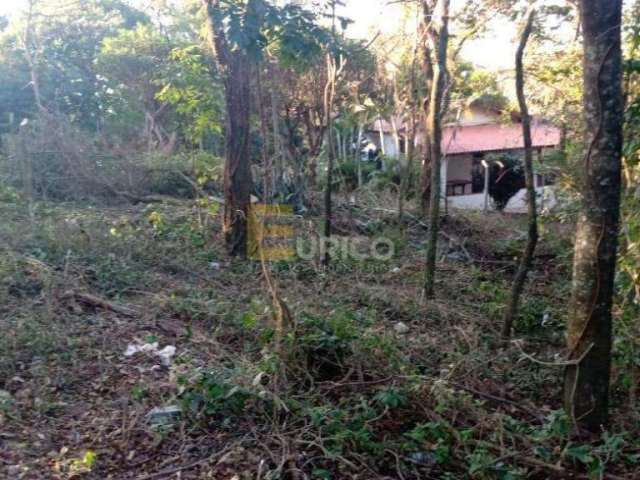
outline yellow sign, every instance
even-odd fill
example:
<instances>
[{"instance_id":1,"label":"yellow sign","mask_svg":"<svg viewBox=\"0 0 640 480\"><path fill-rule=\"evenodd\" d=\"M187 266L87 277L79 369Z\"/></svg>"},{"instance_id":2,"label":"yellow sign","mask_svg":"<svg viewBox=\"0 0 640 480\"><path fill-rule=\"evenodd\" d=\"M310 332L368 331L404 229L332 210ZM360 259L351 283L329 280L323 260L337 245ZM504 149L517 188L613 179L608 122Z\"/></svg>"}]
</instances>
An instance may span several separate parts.
<instances>
[{"instance_id":1,"label":"yellow sign","mask_svg":"<svg viewBox=\"0 0 640 480\"><path fill-rule=\"evenodd\" d=\"M296 254L291 242L296 232L290 222L294 219L293 207L289 205L277 205L254 204L250 206L248 222L248 242L247 249L249 258L256 260L274 261L291 259Z\"/></svg>"}]
</instances>

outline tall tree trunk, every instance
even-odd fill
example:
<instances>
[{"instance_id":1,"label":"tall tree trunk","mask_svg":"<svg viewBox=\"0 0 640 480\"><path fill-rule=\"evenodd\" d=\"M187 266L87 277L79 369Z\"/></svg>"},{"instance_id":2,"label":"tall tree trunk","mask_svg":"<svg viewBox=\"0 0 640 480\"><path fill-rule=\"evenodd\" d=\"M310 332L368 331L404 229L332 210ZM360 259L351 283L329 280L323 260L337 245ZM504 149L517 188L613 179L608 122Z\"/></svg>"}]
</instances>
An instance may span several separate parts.
<instances>
[{"instance_id":1,"label":"tall tree trunk","mask_svg":"<svg viewBox=\"0 0 640 480\"><path fill-rule=\"evenodd\" d=\"M431 184L428 226L429 227L426 251L426 261L424 285L425 298L433 298L436 269L437 242L439 227L441 184L441 165L442 153L441 149L442 137L442 119L441 114L447 75L446 66L447 59L449 0L438 0L432 15L427 0L423 0L423 20L428 27L428 34L436 60L434 64L434 73L427 117L427 133L430 140Z\"/></svg>"},{"instance_id":2,"label":"tall tree trunk","mask_svg":"<svg viewBox=\"0 0 640 480\"><path fill-rule=\"evenodd\" d=\"M521 258L503 320L502 337L505 339L510 337L514 319L517 314L519 302L528 273L531 267L538 240L538 232L536 202L536 194L534 182L533 161L533 151L531 133L531 119L529 113L524 91L524 75L523 58L525 49L531 33L535 16L535 8L530 8L527 14L524 27L522 31L518 48L516 54L516 91L521 114L524 145L524 167L528 212L528 237L526 246Z\"/></svg>"},{"instance_id":3,"label":"tall tree trunk","mask_svg":"<svg viewBox=\"0 0 640 480\"><path fill-rule=\"evenodd\" d=\"M418 26L418 33L419 49L422 56L422 65L423 75L426 83L425 88L426 95L423 101L423 110L427 116L430 108L430 98L433 86L434 72L433 65L432 50L428 40L430 22L431 8L430 3L422 2L423 15L421 21ZM428 129L425 127L424 138L424 143L425 147L422 159L421 186L420 194L422 214L425 218L428 214L431 194L431 167L432 163L431 158L431 140Z\"/></svg>"},{"instance_id":4,"label":"tall tree trunk","mask_svg":"<svg viewBox=\"0 0 640 480\"><path fill-rule=\"evenodd\" d=\"M272 185L272 178L273 170L272 161L273 157L269 156L268 133L266 112L264 106L264 91L262 81L262 64L256 65L256 73L257 103L260 120L260 129L262 140L262 148L261 148L263 168L263 190L262 201L266 204L270 203L273 190Z\"/></svg>"},{"instance_id":5,"label":"tall tree trunk","mask_svg":"<svg viewBox=\"0 0 640 480\"><path fill-rule=\"evenodd\" d=\"M250 112L250 65L245 55L234 53L229 66L228 76L225 80L227 118L225 135L226 157L224 176L224 191L225 197L224 220L223 228L228 252L233 256L246 254L247 234L247 220L249 213L252 178L250 166L249 136L250 132L249 116Z\"/></svg>"},{"instance_id":6,"label":"tall tree trunk","mask_svg":"<svg viewBox=\"0 0 640 480\"><path fill-rule=\"evenodd\" d=\"M423 217L428 217L431 193L431 171L430 146L431 142L427 132L425 130L425 136L424 143L425 147L422 156L422 167L420 183L420 193L421 209Z\"/></svg>"},{"instance_id":7,"label":"tall tree trunk","mask_svg":"<svg viewBox=\"0 0 640 480\"><path fill-rule=\"evenodd\" d=\"M568 322L568 342L570 363L565 370L564 397L565 408L577 427L597 432L607 423L612 341L612 304L619 224L623 112L621 36L622 0L581 0L584 53L584 102L586 130L589 140L584 158L583 202L576 233L572 291Z\"/></svg>"},{"instance_id":8,"label":"tall tree trunk","mask_svg":"<svg viewBox=\"0 0 640 480\"><path fill-rule=\"evenodd\" d=\"M224 190L225 200L223 222L223 228L227 250L231 256L244 256L247 252L247 229L250 204L250 191L252 184L249 143L250 123L250 79L251 71L249 59L246 52L230 49L225 34L225 25L219 24L214 11L219 8L219 0L203 0L207 14L207 25L209 30L212 49L224 78L226 109Z\"/></svg>"},{"instance_id":9,"label":"tall tree trunk","mask_svg":"<svg viewBox=\"0 0 640 480\"><path fill-rule=\"evenodd\" d=\"M384 134L384 129L382 117L380 117L378 121L379 127L379 135L380 147L380 151L383 156L386 155L385 141Z\"/></svg>"},{"instance_id":10,"label":"tall tree trunk","mask_svg":"<svg viewBox=\"0 0 640 480\"><path fill-rule=\"evenodd\" d=\"M273 69L270 69L271 87L271 110L272 120L273 140L274 160L273 164L274 170L272 174L272 189L275 194L277 189L282 187L283 176L284 172L284 153L281 138L279 112L280 111L278 93L275 86Z\"/></svg>"},{"instance_id":11,"label":"tall tree trunk","mask_svg":"<svg viewBox=\"0 0 640 480\"><path fill-rule=\"evenodd\" d=\"M330 262L329 241L331 236L332 218L332 202L333 172L335 161L335 153L333 121L333 110L337 77L338 75L336 61L329 52L326 57L327 67L327 82L325 88L325 95L324 99L325 107L325 122L326 126L328 161L324 203L325 210L324 237L326 250L322 261L324 266L329 266Z\"/></svg>"},{"instance_id":12,"label":"tall tree trunk","mask_svg":"<svg viewBox=\"0 0 640 480\"><path fill-rule=\"evenodd\" d=\"M393 142L394 142L395 155L399 164L402 163L401 140L398 127L396 115L392 115L390 121L392 129Z\"/></svg>"},{"instance_id":13,"label":"tall tree trunk","mask_svg":"<svg viewBox=\"0 0 640 480\"><path fill-rule=\"evenodd\" d=\"M363 135L364 125L361 123L358 124L358 129L356 145L355 154L355 159L357 167L358 185L359 190L362 186L363 182L362 169L361 146Z\"/></svg>"},{"instance_id":14,"label":"tall tree trunk","mask_svg":"<svg viewBox=\"0 0 640 480\"><path fill-rule=\"evenodd\" d=\"M417 114L414 101L411 106L411 114L409 135L406 140L406 162L403 168L401 166L401 174L398 204L398 222L402 223L404 215L404 203L412 178L415 153L415 143L417 127Z\"/></svg>"},{"instance_id":15,"label":"tall tree trunk","mask_svg":"<svg viewBox=\"0 0 640 480\"><path fill-rule=\"evenodd\" d=\"M418 54L418 38L419 32L416 31L410 70L410 82L409 107L410 119L409 134L406 140L406 163L404 173L401 169L401 177L398 207L398 222L402 224L404 213L404 202L411 184L413 172L413 166L415 157L418 115L417 83L416 72L416 66Z\"/></svg>"}]
</instances>

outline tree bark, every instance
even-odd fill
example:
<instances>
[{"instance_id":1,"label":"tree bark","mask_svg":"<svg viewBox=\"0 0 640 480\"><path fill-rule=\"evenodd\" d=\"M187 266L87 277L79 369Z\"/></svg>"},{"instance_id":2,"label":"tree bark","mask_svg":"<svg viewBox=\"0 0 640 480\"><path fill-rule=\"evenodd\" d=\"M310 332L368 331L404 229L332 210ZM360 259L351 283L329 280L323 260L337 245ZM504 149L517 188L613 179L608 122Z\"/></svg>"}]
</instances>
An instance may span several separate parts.
<instances>
[{"instance_id":1,"label":"tree bark","mask_svg":"<svg viewBox=\"0 0 640 480\"><path fill-rule=\"evenodd\" d=\"M622 132L623 120L621 33L622 0L581 0L581 15L584 51L584 102L586 130L589 139L584 158L584 173L582 207L577 226L573 272L573 280L568 322L568 337L569 359L574 362L565 369L564 396L565 407L577 428L598 431L607 424L612 342L612 306L620 209Z\"/></svg>"},{"instance_id":2,"label":"tree bark","mask_svg":"<svg viewBox=\"0 0 640 480\"><path fill-rule=\"evenodd\" d=\"M327 144L328 160L324 202L325 212L324 232L325 250L322 262L325 267L329 266L330 262L329 241L331 236L332 222L332 200L333 178L333 172L335 161L335 154L333 124L333 110L337 77L338 75L336 62L331 53L327 53L326 59L327 65L327 82L325 88L325 119L327 139Z\"/></svg>"},{"instance_id":3,"label":"tree bark","mask_svg":"<svg viewBox=\"0 0 640 480\"><path fill-rule=\"evenodd\" d=\"M361 147L363 135L364 127L363 123L358 123L358 129L356 145L355 159L357 166L358 185L358 189L362 188L363 183L362 168Z\"/></svg>"},{"instance_id":4,"label":"tree bark","mask_svg":"<svg viewBox=\"0 0 640 480\"><path fill-rule=\"evenodd\" d=\"M426 94L423 102L423 111L428 115L430 104L430 99L433 83L434 74L432 52L427 38L429 33L430 12L431 6L426 0L422 2L423 15L423 19L419 25L419 45L422 56L423 75L426 83ZM427 128L424 133L425 137L424 141L425 147L423 154L421 180L421 190L420 194L421 200L422 216L427 217L429 210L431 191L431 153L430 149L431 141Z\"/></svg>"},{"instance_id":5,"label":"tree bark","mask_svg":"<svg viewBox=\"0 0 640 480\"><path fill-rule=\"evenodd\" d=\"M271 195L275 190L272 185L272 169L273 171L272 158L269 153L267 119L264 104L264 91L262 83L262 64L256 65L256 97L260 121L260 128L262 140L262 146L261 151L262 155L263 179L263 192L262 199L263 203L268 204L271 200Z\"/></svg>"},{"instance_id":6,"label":"tree bark","mask_svg":"<svg viewBox=\"0 0 640 480\"><path fill-rule=\"evenodd\" d=\"M412 182L414 158L415 158L417 129L419 105L417 97L417 89L416 66L418 54L418 38L416 34L411 63L409 89L410 87L409 100L409 134L406 141L406 164L404 169L401 169L401 179L399 192L398 213L398 222L402 225L404 214L404 202L410 186Z\"/></svg>"},{"instance_id":7,"label":"tree bark","mask_svg":"<svg viewBox=\"0 0 640 480\"><path fill-rule=\"evenodd\" d=\"M423 0L423 20L428 27L428 34L435 57L432 87L427 115L427 135L430 141L431 181L428 226L429 226L426 251L426 263L424 285L425 298L433 298L435 293L434 287L436 272L436 264L437 244L439 225L441 188L440 167L442 156L441 146L442 140L442 108L447 74L446 65L447 60L448 30L449 0L438 0L432 13L427 1Z\"/></svg>"},{"instance_id":8,"label":"tree bark","mask_svg":"<svg viewBox=\"0 0 640 480\"><path fill-rule=\"evenodd\" d=\"M225 202L223 221L223 230L228 253L232 256L245 256L247 252L247 219L249 214L252 179L250 164L249 137L250 129L250 79L251 71L249 59L246 52L230 49L225 34L225 26L216 20L215 10L219 7L219 0L203 0L207 14L207 23L211 40L211 46L224 79L226 110L224 189Z\"/></svg>"},{"instance_id":9,"label":"tree bark","mask_svg":"<svg viewBox=\"0 0 640 480\"><path fill-rule=\"evenodd\" d=\"M531 268L534 255L538 240L538 233L536 199L536 194L534 182L533 161L533 151L531 133L531 121L524 91L524 75L523 58L525 49L531 34L536 9L530 8L527 14L516 55L516 91L521 114L524 146L524 168L528 213L528 237L526 246L521 258L503 320L502 336L505 340L510 337L514 319L517 314L520 299L528 273Z\"/></svg>"},{"instance_id":10,"label":"tree bark","mask_svg":"<svg viewBox=\"0 0 640 480\"><path fill-rule=\"evenodd\" d=\"M279 111L280 113L278 93L273 82L274 78L273 71L271 71L270 76L272 81L271 92L271 107L273 138L274 161L272 162L274 170L272 174L273 180L273 192L275 193L282 187L284 168L284 156L281 137Z\"/></svg>"}]
</instances>

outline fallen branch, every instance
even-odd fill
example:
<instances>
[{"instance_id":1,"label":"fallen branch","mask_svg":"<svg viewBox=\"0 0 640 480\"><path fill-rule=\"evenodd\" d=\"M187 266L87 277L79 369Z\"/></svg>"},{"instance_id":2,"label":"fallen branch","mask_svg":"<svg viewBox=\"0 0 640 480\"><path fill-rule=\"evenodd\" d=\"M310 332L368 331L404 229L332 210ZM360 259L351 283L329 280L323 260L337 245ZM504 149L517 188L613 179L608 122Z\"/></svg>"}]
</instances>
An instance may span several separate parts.
<instances>
[{"instance_id":1,"label":"fallen branch","mask_svg":"<svg viewBox=\"0 0 640 480\"><path fill-rule=\"evenodd\" d=\"M464 390L472 394L483 398L487 400L494 401L499 403L503 403L514 407L530 415L535 418L542 423L544 422L544 416L530 408L525 406L518 402L501 397L496 396L488 393L482 392L458 383L452 382L448 382L453 386L460 389Z\"/></svg>"},{"instance_id":2,"label":"fallen branch","mask_svg":"<svg viewBox=\"0 0 640 480\"><path fill-rule=\"evenodd\" d=\"M229 447L221 451L212 454L208 456L187 464L170 468L156 472L140 476L135 480L151 480L171 476L175 474L195 467L208 462L219 461L228 453L243 443L246 437L241 440L233 444Z\"/></svg>"},{"instance_id":3,"label":"fallen branch","mask_svg":"<svg viewBox=\"0 0 640 480\"><path fill-rule=\"evenodd\" d=\"M123 316L130 317L135 317L139 316L139 312L129 307L117 304L87 293L79 292L70 290L64 293L61 298L67 300L72 299L84 304L97 308L99 308L117 313Z\"/></svg>"}]
</instances>

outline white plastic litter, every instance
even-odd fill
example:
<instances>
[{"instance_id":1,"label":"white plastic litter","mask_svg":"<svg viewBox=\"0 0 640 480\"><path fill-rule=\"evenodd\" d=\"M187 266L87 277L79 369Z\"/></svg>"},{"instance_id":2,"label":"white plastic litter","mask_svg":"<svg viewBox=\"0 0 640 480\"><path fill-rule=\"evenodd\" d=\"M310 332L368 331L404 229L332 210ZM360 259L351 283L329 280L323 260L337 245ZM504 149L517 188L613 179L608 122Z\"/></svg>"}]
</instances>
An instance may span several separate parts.
<instances>
[{"instance_id":1,"label":"white plastic litter","mask_svg":"<svg viewBox=\"0 0 640 480\"><path fill-rule=\"evenodd\" d=\"M171 405L166 407L158 407L154 408L147 413L147 417L151 423L156 424L165 424L177 419L181 416L182 410L179 406L175 405Z\"/></svg>"},{"instance_id":2,"label":"white plastic litter","mask_svg":"<svg viewBox=\"0 0 640 480\"><path fill-rule=\"evenodd\" d=\"M407 334L410 330L410 329L406 324L402 322L397 322L399 323L395 324L394 329L398 334Z\"/></svg>"},{"instance_id":3,"label":"white plastic litter","mask_svg":"<svg viewBox=\"0 0 640 480\"><path fill-rule=\"evenodd\" d=\"M126 357L130 357L138 353L144 353L149 355L156 356L159 358L162 365L167 367L171 365L172 358L176 352L176 347L172 345L166 346L160 350L158 342L152 342L154 343L136 344L129 344L124 354Z\"/></svg>"}]
</instances>

